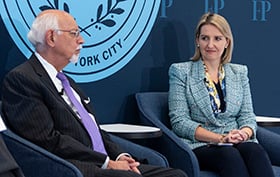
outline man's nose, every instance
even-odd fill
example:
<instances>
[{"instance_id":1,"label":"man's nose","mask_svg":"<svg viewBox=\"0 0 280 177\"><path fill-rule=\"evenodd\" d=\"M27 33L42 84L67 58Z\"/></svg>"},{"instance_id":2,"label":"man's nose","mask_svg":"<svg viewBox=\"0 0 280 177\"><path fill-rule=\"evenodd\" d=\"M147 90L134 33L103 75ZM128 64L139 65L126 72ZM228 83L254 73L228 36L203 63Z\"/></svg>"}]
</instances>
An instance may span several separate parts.
<instances>
[{"instance_id":1,"label":"man's nose","mask_svg":"<svg viewBox=\"0 0 280 177\"><path fill-rule=\"evenodd\" d=\"M77 41L79 44L83 44L85 42L82 36L80 34L77 40Z\"/></svg>"}]
</instances>

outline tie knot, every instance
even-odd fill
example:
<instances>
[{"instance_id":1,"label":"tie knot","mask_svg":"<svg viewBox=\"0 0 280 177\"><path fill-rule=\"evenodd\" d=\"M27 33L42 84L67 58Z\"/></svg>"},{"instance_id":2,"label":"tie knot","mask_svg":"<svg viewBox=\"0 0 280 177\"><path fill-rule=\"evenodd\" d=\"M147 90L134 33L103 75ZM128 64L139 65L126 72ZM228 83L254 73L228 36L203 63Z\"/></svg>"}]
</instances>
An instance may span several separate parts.
<instances>
[{"instance_id":1,"label":"tie knot","mask_svg":"<svg viewBox=\"0 0 280 177\"><path fill-rule=\"evenodd\" d=\"M64 73L60 72L58 72L56 77L64 84L64 83L68 83L68 80Z\"/></svg>"},{"instance_id":2,"label":"tie knot","mask_svg":"<svg viewBox=\"0 0 280 177\"><path fill-rule=\"evenodd\" d=\"M63 81L63 80L67 80L66 75L65 77L64 73L60 72L58 72L56 77L60 80Z\"/></svg>"}]
</instances>

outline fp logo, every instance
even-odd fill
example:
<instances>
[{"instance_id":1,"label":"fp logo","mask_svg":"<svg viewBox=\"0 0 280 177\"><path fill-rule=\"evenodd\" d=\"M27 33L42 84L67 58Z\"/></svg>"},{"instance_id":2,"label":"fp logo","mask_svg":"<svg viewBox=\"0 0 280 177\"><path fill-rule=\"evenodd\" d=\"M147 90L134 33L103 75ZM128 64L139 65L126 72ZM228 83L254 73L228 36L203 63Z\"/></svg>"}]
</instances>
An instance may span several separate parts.
<instances>
[{"instance_id":1,"label":"fp logo","mask_svg":"<svg viewBox=\"0 0 280 177\"><path fill-rule=\"evenodd\" d=\"M81 1L65 0L30 0L26 1L18 0L1 0L0 7L1 16L6 27L15 43L24 55L29 58L34 49L26 36L35 17L42 11L48 9L57 9L69 12L76 20L81 32L82 37L86 40L81 51L79 60L77 64L70 64L63 70L75 80L83 83L96 81L108 77L124 67L136 54L140 49L146 40L151 30L157 16L160 5L160 0L85 0Z\"/></svg>"},{"instance_id":2,"label":"fp logo","mask_svg":"<svg viewBox=\"0 0 280 177\"><path fill-rule=\"evenodd\" d=\"M267 20L266 17L267 13L271 10L271 2L262 0L254 0L252 1L253 3L253 15L252 20L254 21L258 21L258 20L262 21L266 21Z\"/></svg>"},{"instance_id":3,"label":"fp logo","mask_svg":"<svg viewBox=\"0 0 280 177\"><path fill-rule=\"evenodd\" d=\"M205 13L209 12L218 13L218 11L224 8L224 0L205 0Z\"/></svg>"}]
</instances>

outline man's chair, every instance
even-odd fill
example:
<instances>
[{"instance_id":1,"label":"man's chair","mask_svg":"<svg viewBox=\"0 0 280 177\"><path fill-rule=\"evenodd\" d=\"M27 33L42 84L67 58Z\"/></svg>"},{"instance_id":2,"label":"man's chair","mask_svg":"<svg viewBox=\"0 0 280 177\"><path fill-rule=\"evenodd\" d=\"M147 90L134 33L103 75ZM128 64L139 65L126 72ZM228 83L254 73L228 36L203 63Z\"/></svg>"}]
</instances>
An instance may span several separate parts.
<instances>
[{"instance_id":1,"label":"man's chair","mask_svg":"<svg viewBox=\"0 0 280 177\"><path fill-rule=\"evenodd\" d=\"M44 149L21 137L15 134L15 133L8 129L0 133L2 136L10 152L16 161L26 177L60 177L64 176L71 177L83 177L79 169L69 162L55 155ZM169 166L167 159L161 154L153 150L143 146L139 145L127 140L110 134L111 140L120 145L124 150L137 158L146 162L149 164L167 167ZM1 100L0 102L0 114L1 112Z\"/></svg>"},{"instance_id":2,"label":"man's chair","mask_svg":"<svg viewBox=\"0 0 280 177\"><path fill-rule=\"evenodd\" d=\"M197 159L195 155L188 145L182 142L176 134L172 132L168 112L168 92L143 92L141 93L136 93L135 96L139 110L140 120L144 125L157 127L161 129L163 133L163 135L155 141L147 143L151 149L152 148L156 150L165 156L168 160L171 167L178 168L183 170L187 173L189 177L219 177L219 175L215 173L208 171L200 171L199 166ZM272 163L278 165L273 167L276 177L280 177L280 153L279 149L280 145L280 135L277 134L260 127L259 127L257 132L257 136L260 142L267 151L272 161Z\"/></svg>"},{"instance_id":3,"label":"man's chair","mask_svg":"<svg viewBox=\"0 0 280 177\"><path fill-rule=\"evenodd\" d=\"M10 152L16 161L26 177L51 177L49 176L56 177L66 176L69 177L84 177L81 173L74 165L67 161L62 159L57 156L22 138L17 135L10 130L6 130L1 133L4 140Z\"/></svg>"},{"instance_id":4,"label":"man's chair","mask_svg":"<svg viewBox=\"0 0 280 177\"><path fill-rule=\"evenodd\" d=\"M11 131L7 130L2 132L3 138L9 150L22 170L26 177L60 177L64 176L71 177L81 177L83 176L79 170L75 166L69 162L55 155L32 143L20 137ZM138 158L145 159L149 164L163 166L167 167L168 163L165 157L157 152L153 150L133 143L129 141L116 136L110 135L112 140L120 145L124 149L129 153L133 154Z\"/></svg>"}]
</instances>

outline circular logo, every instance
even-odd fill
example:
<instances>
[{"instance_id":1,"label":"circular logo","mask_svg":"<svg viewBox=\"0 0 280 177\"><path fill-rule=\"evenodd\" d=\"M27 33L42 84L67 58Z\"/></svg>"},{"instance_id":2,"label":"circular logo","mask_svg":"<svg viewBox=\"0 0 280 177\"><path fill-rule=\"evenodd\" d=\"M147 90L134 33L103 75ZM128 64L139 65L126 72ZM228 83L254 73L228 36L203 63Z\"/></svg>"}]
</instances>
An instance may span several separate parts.
<instances>
[{"instance_id":1,"label":"circular logo","mask_svg":"<svg viewBox=\"0 0 280 177\"><path fill-rule=\"evenodd\" d=\"M24 55L28 58L33 53L34 49L26 37L32 23L36 16L42 11L48 9L56 9L63 10L70 13L75 19L80 29L81 34L85 41L79 57L79 61L75 64L70 63L63 70L77 82L83 83L96 81L108 77L121 69L133 58L143 45L149 35L157 16L161 0L86 0L82 1L60 0L30 0L26 1L18 0L2 0L0 3L0 12L4 23L12 39Z\"/></svg>"}]
</instances>

